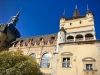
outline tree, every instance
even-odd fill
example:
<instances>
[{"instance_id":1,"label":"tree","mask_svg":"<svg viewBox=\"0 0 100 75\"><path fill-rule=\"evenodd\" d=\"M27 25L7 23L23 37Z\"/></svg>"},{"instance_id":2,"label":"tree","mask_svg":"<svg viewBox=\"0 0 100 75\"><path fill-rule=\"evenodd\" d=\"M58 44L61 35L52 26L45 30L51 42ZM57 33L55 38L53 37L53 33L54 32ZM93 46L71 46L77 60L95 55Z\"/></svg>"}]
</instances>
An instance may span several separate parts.
<instances>
[{"instance_id":1,"label":"tree","mask_svg":"<svg viewBox=\"0 0 100 75\"><path fill-rule=\"evenodd\" d=\"M35 59L36 58L30 57L32 56L23 55L21 50L16 50L18 51L4 51L0 53L0 75L38 75L39 71L39 68L37 63Z\"/></svg>"}]
</instances>

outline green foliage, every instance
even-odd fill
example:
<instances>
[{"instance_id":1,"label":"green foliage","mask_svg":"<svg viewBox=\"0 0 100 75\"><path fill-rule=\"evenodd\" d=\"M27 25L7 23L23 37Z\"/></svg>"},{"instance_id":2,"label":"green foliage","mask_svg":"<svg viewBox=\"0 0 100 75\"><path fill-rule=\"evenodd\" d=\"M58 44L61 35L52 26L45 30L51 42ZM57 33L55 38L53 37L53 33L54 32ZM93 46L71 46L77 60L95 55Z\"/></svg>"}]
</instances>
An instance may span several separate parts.
<instances>
[{"instance_id":1,"label":"green foliage","mask_svg":"<svg viewBox=\"0 0 100 75\"><path fill-rule=\"evenodd\" d=\"M4 51L0 53L0 75L38 75L39 71L39 68L37 63L35 59L36 58L30 57L32 56L23 55L21 50L16 50L18 51L13 52L15 51Z\"/></svg>"}]
</instances>

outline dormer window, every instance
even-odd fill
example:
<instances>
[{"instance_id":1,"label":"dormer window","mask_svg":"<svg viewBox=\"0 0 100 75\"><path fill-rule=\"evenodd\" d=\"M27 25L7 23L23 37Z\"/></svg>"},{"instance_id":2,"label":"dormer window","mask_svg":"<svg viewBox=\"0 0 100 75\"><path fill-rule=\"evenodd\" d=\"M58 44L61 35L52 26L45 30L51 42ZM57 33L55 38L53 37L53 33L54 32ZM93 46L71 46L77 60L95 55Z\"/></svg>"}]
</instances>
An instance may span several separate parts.
<instances>
[{"instance_id":1,"label":"dormer window","mask_svg":"<svg viewBox=\"0 0 100 75\"><path fill-rule=\"evenodd\" d=\"M56 39L54 38L56 37L51 37L52 40Z\"/></svg>"},{"instance_id":2,"label":"dormer window","mask_svg":"<svg viewBox=\"0 0 100 75\"><path fill-rule=\"evenodd\" d=\"M44 40L42 39L44 38L40 38L40 41Z\"/></svg>"}]
</instances>

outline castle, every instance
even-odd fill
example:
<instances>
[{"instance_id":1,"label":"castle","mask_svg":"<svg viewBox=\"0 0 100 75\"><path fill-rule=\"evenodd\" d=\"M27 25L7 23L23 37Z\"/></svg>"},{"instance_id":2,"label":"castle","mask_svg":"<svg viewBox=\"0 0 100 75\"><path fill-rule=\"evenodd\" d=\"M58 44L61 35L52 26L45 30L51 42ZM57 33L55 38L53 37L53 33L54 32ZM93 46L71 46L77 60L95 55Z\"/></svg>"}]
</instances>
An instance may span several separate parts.
<instances>
[{"instance_id":1,"label":"castle","mask_svg":"<svg viewBox=\"0 0 100 75\"><path fill-rule=\"evenodd\" d=\"M87 8L87 11L85 15L83 17L79 12L77 6L74 11L73 16L70 18L66 18L65 14L64 12L60 20L60 29L57 34L53 34L38 36L34 36L26 38L20 38L20 34L16 27L15 27L18 20L18 17L20 13L19 11L16 15L17 16L12 17L11 21L9 23L0 25L0 50L14 50L21 49L23 52L23 54L33 56L36 60L39 63L41 72L40 75L100 75L100 41L96 39L96 36L94 22L94 16L92 12Z\"/></svg>"}]
</instances>

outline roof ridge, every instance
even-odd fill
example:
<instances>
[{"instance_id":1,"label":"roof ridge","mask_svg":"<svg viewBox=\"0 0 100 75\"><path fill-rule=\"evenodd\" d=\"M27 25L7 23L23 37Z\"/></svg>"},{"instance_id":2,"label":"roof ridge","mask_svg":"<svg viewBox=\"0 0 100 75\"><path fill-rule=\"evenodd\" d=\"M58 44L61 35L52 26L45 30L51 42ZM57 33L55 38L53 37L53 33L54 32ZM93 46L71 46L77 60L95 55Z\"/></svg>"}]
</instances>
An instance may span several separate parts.
<instances>
[{"instance_id":1,"label":"roof ridge","mask_svg":"<svg viewBox=\"0 0 100 75\"><path fill-rule=\"evenodd\" d=\"M58 33L53 33L55 34L48 34L40 35L32 36L24 37L20 37L20 39L23 38L29 38L36 37L43 36L54 35ZM18 39L18 38L17 37L17 39Z\"/></svg>"}]
</instances>

